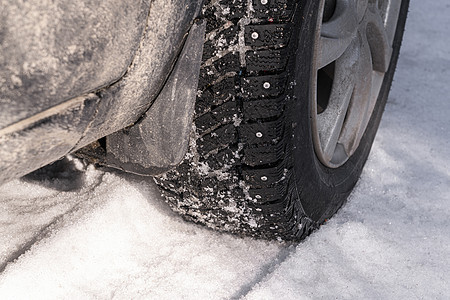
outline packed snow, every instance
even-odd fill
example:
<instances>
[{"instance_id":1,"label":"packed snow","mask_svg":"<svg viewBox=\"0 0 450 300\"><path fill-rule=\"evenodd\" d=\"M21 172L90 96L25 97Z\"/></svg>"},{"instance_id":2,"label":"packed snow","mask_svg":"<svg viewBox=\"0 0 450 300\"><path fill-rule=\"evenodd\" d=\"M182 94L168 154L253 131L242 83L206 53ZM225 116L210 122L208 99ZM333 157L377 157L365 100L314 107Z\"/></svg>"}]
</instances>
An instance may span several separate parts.
<instances>
[{"instance_id":1,"label":"packed snow","mask_svg":"<svg viewBox=\"0 0 450 300\"><path fill-rule=\"evenodd\" d=\"M0 299L270 299L450 299L450 34L450 2L440 1L412 1L402 51L389 101L373 149L359 183L346 204L335 216L300 244L292 245L241 238L215 232L185 221L168 209L151 179L109 170L98 170L70 157L46 169L0 186Z\"/></svg>"}]
</instances>

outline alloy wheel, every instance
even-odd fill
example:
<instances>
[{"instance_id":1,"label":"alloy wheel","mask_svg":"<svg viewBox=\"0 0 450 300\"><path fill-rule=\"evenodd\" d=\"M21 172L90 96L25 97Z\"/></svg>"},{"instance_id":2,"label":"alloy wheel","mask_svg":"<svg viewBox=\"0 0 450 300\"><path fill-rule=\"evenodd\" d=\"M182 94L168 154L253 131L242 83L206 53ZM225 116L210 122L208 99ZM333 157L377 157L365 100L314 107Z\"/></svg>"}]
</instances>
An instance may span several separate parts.
<instances>
[{"instance_id":1,"label":"alloy wheel","mask_svg":"<svg viewBox=\"0 0 450 300\"><path fill-rule=\"evenodd\" d=\"M399 16L401 1L395 0L322 0L320 8L322 13L318 21L318 30L316 36L313 75L313 81L311 93L311 110L312 132L316 154L324 165L331 168L337 168L344 164L357 149L371 118L383 82L384 76L389 67L392 54L393 42Z\"/></svg>"}]
</instances>

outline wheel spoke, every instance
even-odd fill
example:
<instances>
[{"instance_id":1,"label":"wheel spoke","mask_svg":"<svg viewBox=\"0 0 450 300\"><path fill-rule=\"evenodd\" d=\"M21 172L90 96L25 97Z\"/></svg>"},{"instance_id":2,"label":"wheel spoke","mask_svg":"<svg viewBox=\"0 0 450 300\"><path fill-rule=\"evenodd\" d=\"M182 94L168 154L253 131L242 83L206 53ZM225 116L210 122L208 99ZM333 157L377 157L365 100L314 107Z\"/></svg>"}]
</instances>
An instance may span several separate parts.
<instances>
[{"instance_id":1,"label":"wheel spoke","mask_svg":"<svg viewBox=\"0 0 450 300\"><path fill-rule=\"evenodd\" d=\"M394 40L395 33L397 26L402 1L390 0L385 0L387 3L386 12L384 15L385 17L383 21L386 29L386 33L388 38L389 44L392 45Z\"/></svg>"},{"instance_id":2,"label":"wheel spoke","mask_svg":"<svg viewBox=\"0 0 450 300\"><path fill-rule=\"evenodd\" d=\"M358 23L360 23L364 17L364 16L366 12L369 0L360 0L356 2L357 8Z\"/></svg>"},{"instance_id":3,"label":"wheel spoke","mask_svg":"<svg viewBox=\"0 0 450 300\"><path fill-rule=\"evenodd\" d=\"M378 5L374 4L370 4L366 16L367 25L365 34L367 35L367 39L369 44L372 55L373 65L373 69L380 72L386 72L389 66L392 52L392 46L389 39L384 23L382 12L378 9Z\"/></svg>"},{"instance_id":4,"label":"wheel spoke","mask_svg":"<svg viewBox=\"0 0 450 300\"><path fill-rule=\"evenodd\" d=\"M332 38L320 37L320 47L321 51L320 51L317 63L317 67L318 69L322 68L338 59L345 51L347 49L353 38L352 37L342 38Z\"/></svg>"},{"instance_id":5,"label":"wheel spoke","mask_svg":"<svg viewBox=\"0 0 450 300\"><path fill-rule=\"evenodd\" d=\"M393 42L402 1L396 0L333 0L326 8L326 16L316 40L317 45L316 50L315 69L317 73L317 80L313 86L316 91L312 111L313 134L316 151L322 163L329 167L336 168L345 163L355 152L359 145L372 117L384 80L385 74L389 68L393 49ZM330 8L335 4L335 10L331 13Z\"/></svg>"},{"instance_id":6,"label":"wheel spoke","mask_svg":"<svg viewBox=\"0 0 450 300\"><path fill-rule=\"evenodd\" d=\"M327 108L322 113L317 116L319 134L321 147L325 157L328 161L332 160L344 122L349 104L352 97L356 79L355 76L357 70L359 53L358 45L356 43L352 43L341 57L336 62L334 78L332 89Z\"/></svg>"},{"instance_id":7,"label":"wheel spoke","mask_svg":"<svg viewBox=\"0 0 450 300\"><path fill-rule=\"evenodd\" d=\"M333 16L329 21L322 24L321 33L322 37L333 38L335 39L344 37L353 36L357 27L358 23L357 16L357 9L356 5L355 0L337 0L336 3L336 7Z\"/></svg>"},{"instance_id":8,"label":"wheel spoke","mask_svg":"<svg viewBox=\"0 0 450 300\"><path fill-rule=\"evenodd\" d=\"M355 0L338 0L336 3L336 8L332 18L327 22L322 24L320 40L319 41L319 50L317 62L317 67L321 68L338 59L345 51L355 36L358 24Z\"/></svg>"},{"instance_id":9,"label":"wheel spoke","mask_svg":"<svg viewBox=\"0 0 450 300\"><path fill-rule=\"evenodd\" d=\"M360 34L358 38L360 50L358 62L357 78L353 95L347 112L348 116L345 123L338 142L343 145L347 154L351 154L355 151L364 132L366 126L362 126L370 119L371 113L368 103L370 101L372 86L372 72L373 74L371 52L370 47L365 35Z\"/></svg>"}]
</instances>

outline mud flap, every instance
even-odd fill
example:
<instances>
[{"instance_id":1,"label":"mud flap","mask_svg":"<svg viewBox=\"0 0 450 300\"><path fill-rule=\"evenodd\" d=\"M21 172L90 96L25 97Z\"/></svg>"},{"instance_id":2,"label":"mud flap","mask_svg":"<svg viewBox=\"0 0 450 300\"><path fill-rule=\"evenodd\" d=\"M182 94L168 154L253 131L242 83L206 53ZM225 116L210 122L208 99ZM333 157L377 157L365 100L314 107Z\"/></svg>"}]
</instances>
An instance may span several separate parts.
<instances>
[{"instance_id":1,"label":"mud flap","mask_svg":"<svg viewBox=\"0 0 450 300\"><path fill-rule=\"evenodd\" d=\"M132 126L112 134L106 137L106 152L100 157L95 158L98 163L130 172L143 175L154 175L163 173L178 165L182 160L187 152L194 111L203 47L206 26L206 22L200 20L192 26L180 55L168 79L160 93L150 108L139 121Z\"/></svg>"}]
</instances>

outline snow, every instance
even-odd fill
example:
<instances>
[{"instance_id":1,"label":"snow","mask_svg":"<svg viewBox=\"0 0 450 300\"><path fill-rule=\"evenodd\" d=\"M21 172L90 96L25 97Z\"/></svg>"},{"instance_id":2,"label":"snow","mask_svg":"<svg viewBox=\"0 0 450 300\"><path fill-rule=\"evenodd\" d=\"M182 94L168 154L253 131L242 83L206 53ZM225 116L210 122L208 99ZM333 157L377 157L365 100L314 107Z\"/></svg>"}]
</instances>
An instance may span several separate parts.
<instances>
[{"instance_id":1,"label":"snow","mask_svg":"<svg viewBox=\"0 0 450 300\"><path fill-rule=\"evenodd\" d=\"M218 233L184 221L168 209L151 179L81 165L76 161L61 162L74 165L72 173L44 174L10 182L0 187L0 299L181 299L402 299L450 299L450 100L450 38L446 29L450 28L450 4L440 1L412 1L402 52L390 98L372 152L359 183L346 204L333 218L299 245L292 245L238 238L227 234Z\"/></svg>"},{"instance_id":2,"label":"snow","mask_svg":"<svg viewBox=\"0 0 450 300\"><path fill-rule=\"evenodd\" d=\"M244 287L251 284L255 277L260 275L286 251L280 245L223 235L185 222L167 208L150 180L134 179L122 174L102 173L88 169L88 175L92 177L102 176L102 181L94 190L84 194L85 201L62 218L48 236L38 242L15 262L9 265L0 278L0 298L5 299L9 297L31 299L36 297L36 290L41 291L39 296L47 299L72 298L139 298L176 299L182 294L199 300L211 297L228 298L240 291L228 288L238 283ZM18 220L24 227L30 216L22 212L23 221ZM18 192L18 197L23 197L23 193ZM53 198L58 203L59 195ZM39 194L34 200L41 200ZM69 192L73 195L79 192Z\"/></svg>"}]
</instances>

